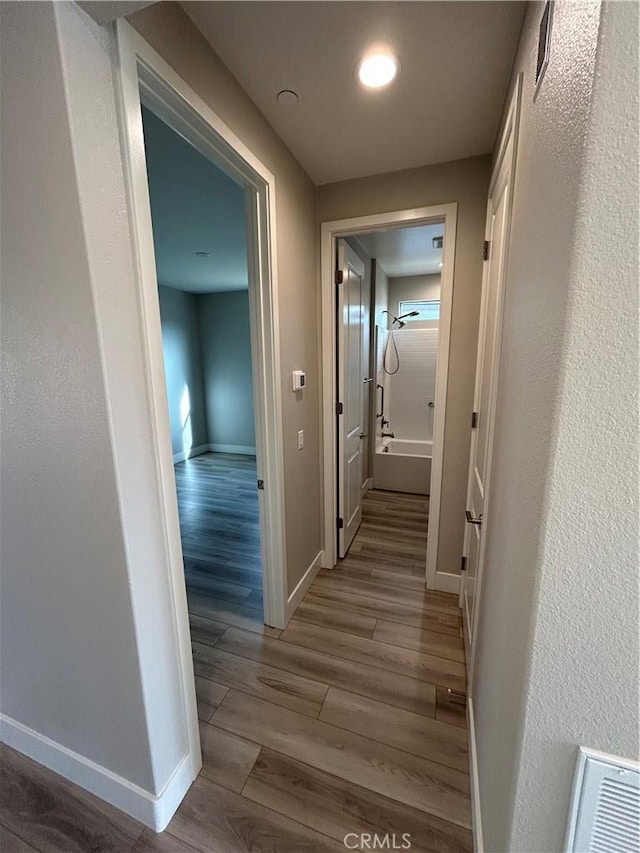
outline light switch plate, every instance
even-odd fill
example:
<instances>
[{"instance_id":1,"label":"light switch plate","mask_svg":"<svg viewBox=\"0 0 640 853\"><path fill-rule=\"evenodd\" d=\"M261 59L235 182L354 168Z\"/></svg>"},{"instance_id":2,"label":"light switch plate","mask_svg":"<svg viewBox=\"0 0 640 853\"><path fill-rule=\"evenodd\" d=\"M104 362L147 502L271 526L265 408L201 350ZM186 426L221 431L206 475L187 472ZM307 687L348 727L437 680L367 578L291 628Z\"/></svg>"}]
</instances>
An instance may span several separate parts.
<instances>
[{"instance_id":1,"label":"light switch plate","mask_svg":"<svg viewBox=\"0 0 640 853\"><path fill-rule=\"evenodd\" d=\"M299 430L297 436L297 442L298 450L302 450L304 447L304 430Z\"/></svg>"}]
</instances>

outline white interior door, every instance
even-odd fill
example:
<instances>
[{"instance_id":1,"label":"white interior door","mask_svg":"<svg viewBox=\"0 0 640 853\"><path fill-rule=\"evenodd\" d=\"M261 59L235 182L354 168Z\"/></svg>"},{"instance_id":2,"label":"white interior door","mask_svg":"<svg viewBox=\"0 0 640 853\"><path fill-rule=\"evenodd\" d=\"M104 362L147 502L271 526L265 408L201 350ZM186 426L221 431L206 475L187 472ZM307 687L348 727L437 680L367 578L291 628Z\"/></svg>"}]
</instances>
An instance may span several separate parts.
<instances>
[{"instance_id":1,"label":"white interior door","mask_svg":"<svg viewBox=\"0 0 640 853\"><path fill-rule=\"evenodd\" d=\"M371 279L370 270L365 267L365 276L363 281L362 320L362 362L361 366L363 391L362 396L362 424L365 435L362 441L362 478L361 493L363 498L368 489L372 475L370 455L370 436L376 433L371 431L370 423L371 417L371 401L375 383L373 378L374 374L371 367L371 331L370 327L371 315Z\"/></svg>"},{"instance_id":2,"label":"white interior door","mask_svg":"<svg viewBox=\"0 0 640 853\"><path fill-rule=\"evenodd\" d=\"M365 265L344 240L337 240L337 282L338 403L338 557L345 556L362 520L363 442L365 435L363 416L363 327L365 314L363 305Z\"/></svg>"},{"instance_id":3,"label":"white interior door","mask_svg":"<svg viewBox=\"0 0 640 853\"><path fill-rule=\"evenodd\" d=\"M475 387L473 424L466 510L466 523L464 551L466 566L462 574L461 599L467 660L471 666L474 640L477 599L483 570L488 571L491 567L484 567L484 537L488 516L488 496L497 391L502 319L503 288L510 216L514 158L514 120L510 124L512 131L502 148L503 154L499 160L491 182L487 212L485 262Z\"/></svg>"}]
</instances>

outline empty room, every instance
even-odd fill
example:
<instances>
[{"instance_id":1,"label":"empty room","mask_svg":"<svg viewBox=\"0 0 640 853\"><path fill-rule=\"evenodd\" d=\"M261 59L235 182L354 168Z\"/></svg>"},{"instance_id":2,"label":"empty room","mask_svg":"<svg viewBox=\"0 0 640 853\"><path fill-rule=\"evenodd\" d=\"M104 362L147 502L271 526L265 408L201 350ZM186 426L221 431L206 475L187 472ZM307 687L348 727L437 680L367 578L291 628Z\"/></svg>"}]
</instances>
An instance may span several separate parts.
<instances>
[{"instance_id":1,"label":"empty room","mask_svg":"<svg viewBox=\"0 0 640 853\"><path fill-rule=\"evenodd\" d=\"M157 276L165 378L182 546L192 637L205 643L217 640L219 620L262 623L262 585L250 329L245 202L243 189L148 108L142 111Z\"/></svg>"}]
</instances>

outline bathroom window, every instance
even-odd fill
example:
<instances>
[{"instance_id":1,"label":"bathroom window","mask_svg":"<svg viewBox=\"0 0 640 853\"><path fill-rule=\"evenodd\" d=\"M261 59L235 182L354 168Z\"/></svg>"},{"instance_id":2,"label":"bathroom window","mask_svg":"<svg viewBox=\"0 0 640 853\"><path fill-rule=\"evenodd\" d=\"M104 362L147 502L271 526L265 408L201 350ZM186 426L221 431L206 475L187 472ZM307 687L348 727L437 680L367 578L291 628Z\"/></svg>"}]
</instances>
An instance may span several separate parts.
<instances>
[{"instance_id":1,"label":"bathroom window","mask_svg":"<svg viewBox=\"0 0 640 853\"><path fill-rule=\"evenodd\" d=\"M436 321L440 319L440 300L416 300L412 301L401 301L399 305L399 315L403 315L417 310L418 315L407 319L406 322L421 321Z\"/></svg>"}]
</instances>

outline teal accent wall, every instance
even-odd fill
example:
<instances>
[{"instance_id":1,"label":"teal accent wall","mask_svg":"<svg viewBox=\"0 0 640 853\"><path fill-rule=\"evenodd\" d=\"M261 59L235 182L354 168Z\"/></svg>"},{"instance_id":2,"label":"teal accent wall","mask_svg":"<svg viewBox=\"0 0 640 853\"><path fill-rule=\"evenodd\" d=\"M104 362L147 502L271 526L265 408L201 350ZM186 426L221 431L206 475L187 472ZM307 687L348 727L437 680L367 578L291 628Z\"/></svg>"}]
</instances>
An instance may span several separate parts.
<instances>
[{"instance_id":1,"label":"teal accent wall","mask_svg":"<svg viewBox=\"0 0 640 853\"><path fill-rule=\"evenodd\" d=\"M159 294L164 358L173 454L186 453L191 449L208 443L206 413L198 316L198 297L192 294L160 285Z\"/></svg>"},{"instance_id":2,"label":"teal accent wall","mask_svg":"<svg viewBox=\"0 0 640 853\"><path fill-rule=\"evenodd\" d=\"M205 381L205 395L209 443L255 448L255 433L248 290L231 292L197 295L203 370Z\"/></svg>"}]
</instances>

